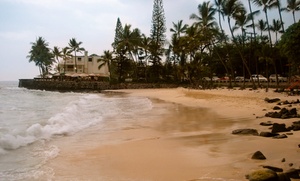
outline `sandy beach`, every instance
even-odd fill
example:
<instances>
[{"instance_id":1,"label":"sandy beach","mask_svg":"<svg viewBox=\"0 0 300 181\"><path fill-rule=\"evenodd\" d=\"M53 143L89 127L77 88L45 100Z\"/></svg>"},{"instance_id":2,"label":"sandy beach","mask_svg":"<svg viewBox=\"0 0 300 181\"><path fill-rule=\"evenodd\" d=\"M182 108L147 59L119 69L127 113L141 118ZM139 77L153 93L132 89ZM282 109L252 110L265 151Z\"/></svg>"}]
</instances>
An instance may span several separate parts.
<instances>
[{"instance_id":1,"label":"sandy beach","mask_svg":"<svg viewBox=\"0 0 300 181\"><path fill-rule=\"evenodd\" d=\"M79 135L75 141L84 144L94 143L86 147L74 148L71 143L68 147L61 145L59 155L49 163L49 167L53 168L56 180L94 180L129 181L133 180L146 181L160 181L233 180L246 180L245 175L254 170L261 168L261 165L269 165L286 169L292 168L300 168L300 149L298 148L300 133L296 131L284 139L277 139L248 135L233 135L232 130L243 128L251 128L256 129L260 132L269 131L269 127L261 126L261 122L271 121L275 123L285 123L288 127L294 120L298 122L299 118L283 119L268 118L263 116L277 104L264 102L265 97L291 101L299 99L299 96L289 96L284 93L276 93L272 90L266 93L264 89L254 90L221 89L209 90L197 90L181 88L175 89L151 89L121 90L115 91L124 93L128 96L136 96L147 97L153 101L156 106L163 108L169 105L171 114L162 116L158 119L136 124L137 126L128 127L116 132L109 132L100 135L94 134ZM267 158L266 160L254 160L250 157L257 151L261 151ZM292 104L295 108L299 109L299 104ZM282 162L283 157L286 161Z\"/></svg>"}]
</instances>

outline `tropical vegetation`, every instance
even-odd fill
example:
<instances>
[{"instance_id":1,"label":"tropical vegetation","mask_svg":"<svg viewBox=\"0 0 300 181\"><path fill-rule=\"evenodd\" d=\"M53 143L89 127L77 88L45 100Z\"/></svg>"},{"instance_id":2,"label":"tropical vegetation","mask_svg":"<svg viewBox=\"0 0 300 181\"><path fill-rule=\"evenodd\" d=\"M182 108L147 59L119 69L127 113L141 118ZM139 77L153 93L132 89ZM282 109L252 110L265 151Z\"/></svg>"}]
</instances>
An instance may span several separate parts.
<instances>
[{"instance_id":1,"label":"tropical vegetation","mask_svg":"<svg viewBox=\"0 0 300 181\"><path fill-rule=\"evenodd\" d=\"M110 81L120 83L130 78L135 82L142 82L157 83L161 82L184 83L195 86L204 85L208 82L202 78L215 76L228 78L230 88L235 76L251 77L252 74L261 74L267 77L272 74L279 74L287 76L300 75L299 68L300 63L298 59L300 48L300 21L296 19L296 14L300 9L300 0L286 0L287 7L283 7L280 0L250 0L246 1L236 0L222 0L206 1L199 4L191 14L189 18L194 22L188 25L181 20L173 22L173 26L169 30L171 37L167 39L167 32L165 14L162 0L154 0L152 16L152 23L149 37L137 28L133 28L130 24L122 25L120 18L117 19L114 42L112 44L112 51L105 50L98 61L102 62L99 67L107 64L110 70ZM61 50L56 46L51 53L44 38L40 37L32 44L32 48L29 54L29 61L33 61L40 69L42 75L48 73L50 65L60 58L66 59L71 56L76 57L76 53L84 51L81 46L82 42L78 42L75 38L70 39L69 46ZM282 13L290 13L295 23L289 27L282 21ZM276 19L270 19L270 11L278 11ZM252 80L253 88L257 87L256 82ZM207 86L212 86L211 80ZM263 19L258 14L262 15Z\"/></svg>"}]
</instances>

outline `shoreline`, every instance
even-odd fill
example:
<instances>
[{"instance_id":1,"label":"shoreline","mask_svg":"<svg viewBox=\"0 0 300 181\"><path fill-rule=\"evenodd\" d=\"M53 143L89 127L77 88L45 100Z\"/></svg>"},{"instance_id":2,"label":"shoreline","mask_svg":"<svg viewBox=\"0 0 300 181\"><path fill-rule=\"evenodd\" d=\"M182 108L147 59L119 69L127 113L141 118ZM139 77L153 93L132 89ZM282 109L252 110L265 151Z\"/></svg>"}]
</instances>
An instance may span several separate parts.
<instances>
[{"instance_id":1,"label":"shoreline","mask_svg":"<svg viewBox=\"0 0 300 181\"><path fill-rule=\"evenodd\" d=\"M78 172L76 177L88 176L92 181L98 177L96 170L102 170L100 175L113 180L151 180L155 181L174 180L182 181L219 179L224 180L246 180L244 176L253 170L261 168L261 165L271 165L286 169L290 168L289 164L293 163L295 169L300 167L298 148L300 133L295 132L288 138L279 140L255 136L242 136L230 134L234 129L245 128L253 128L263 132L269 129L258 124L271 119L263 116L268 111L275 105L264 102L264 98L278 98L291 101L300 97L298 96L288 96L282 93L266 92L262 90L230 90L226 89L204 90L197 90L181 88L172 89L141 89L109 90L109 92L120 92L125 93L129 96L136 96L147 97L153 100L160 100L172 104L179 105L172 108L174 112L170 115L146 124L142 123L139 127L122 130L106 135L108 139L115 138L124 140L116 143L100 144L93 148L81 150L81 154L69 159L63 157L71 150L63 150L60 156L53 161L57 160L64 164L75 163L79 166L55 173L57 178L66 178L66 174L74 174ZM255 151L262 151L267 157L266 161L257 161L250 158ZM272 122L284 123L288 125L298 119L294 118L289 120L272 119ZM79 171L83 166L90 171L83 173ZM284 157L288 161L284 163L280 162ZM300 108L299 104L294 107ZM202 108L206 111L201 112Z\"/></svg>"}]
</instances>

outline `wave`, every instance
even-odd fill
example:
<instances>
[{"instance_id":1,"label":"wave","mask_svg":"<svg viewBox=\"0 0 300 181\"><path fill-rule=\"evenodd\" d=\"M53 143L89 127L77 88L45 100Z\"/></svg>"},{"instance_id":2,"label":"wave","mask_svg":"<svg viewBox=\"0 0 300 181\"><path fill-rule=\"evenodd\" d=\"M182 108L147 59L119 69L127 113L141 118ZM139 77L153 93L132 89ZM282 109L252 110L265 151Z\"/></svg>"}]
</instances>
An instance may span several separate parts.
<instances>
[{"instance_id":1,"label":"wave","mask_svg":"<svg viewBox=\"0 0 300 181\"><path fill-rule=\"evenodd\" d=\"M104 126L103 122L106 117L114 117L114 119L131 116L143 113L143 111L148 111L152 109L152 104L149 99L140 97L107 97L100 94L80 94L75 96L71 97L75 99L70 101L64 106L58 112L54 114L50 111L49 112L53 115L49 115L50 118L45 121L41 120L37 122L32 123L22 130L15 131L14 129L10 130L0 131L0 154L4 154L6 150L13 150L33 143L39 140L49 140L55 136L69 136L94 125ZM58 105L62 96L69 96L69 94L65 94L60 97L56 97ZM48 114L46 109L43 114Z\"/></svg>"}]
</instances>

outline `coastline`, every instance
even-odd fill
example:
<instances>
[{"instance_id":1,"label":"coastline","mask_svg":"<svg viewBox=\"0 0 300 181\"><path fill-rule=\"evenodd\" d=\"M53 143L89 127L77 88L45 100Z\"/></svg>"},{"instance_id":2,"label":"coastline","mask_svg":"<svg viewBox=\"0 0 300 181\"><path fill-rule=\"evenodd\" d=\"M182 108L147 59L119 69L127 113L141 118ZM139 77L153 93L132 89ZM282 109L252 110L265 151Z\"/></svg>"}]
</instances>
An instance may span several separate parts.
<instances>
[{"instance_id":1,"label":"coastline","mask_svg":"<svg viewBox=\"0 0 300 181\"><path fill-rule=\"evenodd\" d=\"M172 89L130 89L111 91L125 93L129 96L139 96L162 101L175 105L170 116L165 116L160 119L145 123L135 128L126 129L106 135L108 140L123 140L116 142L110 142L95 144L93 148L84 149L80 150L80 154L76 154L71 157L66 157L72 148L63 149L60 155L50 164L56 172L55 177L61 180L67 180L69 174L79 179L99 180L99 175L108 180L153 180L157 181L172 180L184 181L195 180L246 180L244 176L251 171L261 168L261 165L270 165L282 168L286 170L290 168L290 162L295 169L300 167L298 148L300 133L295 132L286 139L275 139L256 136L243 136L230 134L234 129L245 128L253 128L263 132L270 128L260 126L258 123L268 121L289 124L299 119L273 119L264 117L265 113L271 110L274 104L265 103L264 98L279 98L283 101L292 101L300 96L288 96L283 93L275 93L270 90L267 94L264 89L256 90L230 90L226 89L204 90L196 90L181 88ZM251 155L257 151L262 151L268 159L263 161L252 160ZM65 166L71 163L77 165L70 168L57 168L58 163ZM160 106L169 106L165 104L156 104ZM292 106L299 109L299 104ZM284 157L286 162L280 162Z\"/></svg>"}]
</instances>

